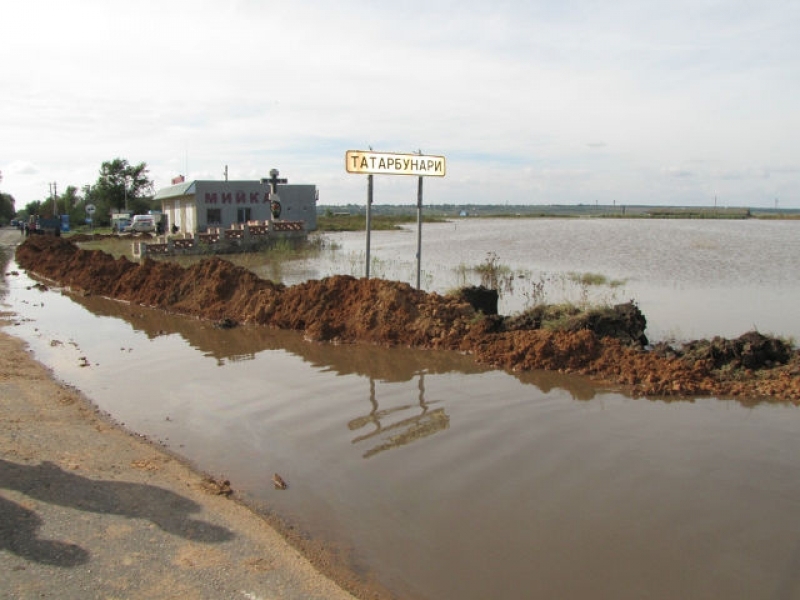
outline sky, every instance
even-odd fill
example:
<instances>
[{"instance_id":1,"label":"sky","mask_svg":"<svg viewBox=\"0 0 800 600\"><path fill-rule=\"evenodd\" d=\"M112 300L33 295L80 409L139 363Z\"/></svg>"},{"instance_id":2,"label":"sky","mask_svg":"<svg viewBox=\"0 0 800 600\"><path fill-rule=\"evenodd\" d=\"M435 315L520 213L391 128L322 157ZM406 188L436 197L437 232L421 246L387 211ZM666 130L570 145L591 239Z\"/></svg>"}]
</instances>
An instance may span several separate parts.
<instances>
[{"instance_id":1,"label":"sky","mask_svg":"<svg viewBox=\"0 0 800 600\"><path fill-rule=\"evenodd\" d=\"M617 204L800 208L800 2L777 0L638 0L407 1L402 2L229 0L26 0L5 4L0 21L2 80L0 88L0 191L13 195L17 208L49 196L51 182L59 190L96 183L102 163L120 157L132 164L146 163L157 191L179 175L195 179L237 179L261 179L275 168L292 183L317 184L320 204L366 203L367 177L345 172L347 149L445 156L447 176L424 178L425 204ZM375 176L375 204L416 204L417 184L415 176Z\"/></svg>"}]
</instances>

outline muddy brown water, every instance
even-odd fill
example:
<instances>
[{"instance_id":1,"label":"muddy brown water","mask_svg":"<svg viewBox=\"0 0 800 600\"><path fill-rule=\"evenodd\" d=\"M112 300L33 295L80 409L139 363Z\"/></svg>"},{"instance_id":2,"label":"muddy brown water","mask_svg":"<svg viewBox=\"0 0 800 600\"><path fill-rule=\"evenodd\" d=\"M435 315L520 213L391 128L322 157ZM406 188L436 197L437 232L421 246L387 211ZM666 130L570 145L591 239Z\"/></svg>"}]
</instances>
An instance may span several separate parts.
<instances>
[{"instance_id":1,"label":"muddy brown water","mask_svg":"<svg viewBox=\"0 0 800 600\"><path fill-rule=\"evenodd\" d=\"M510 374L477 366L470 358L453 353L310 344L294 333L244 327L229 330L99 298L70 298L54 290L37 290L23 273L8 276L3 307L16 315L8 331L28 341L37 357L129 428L155 438L209 472L226 477L258 508L268 507L308 534L337 547L356 570L373 574L401 598L800 598L800 409L791 405L706 398L671 401L655 398L631 398L615 390L598 388L585 379L550 373ZM277 471L290 484L286 491L275 490L270 478Z\"/></svg>"}]
</instances>

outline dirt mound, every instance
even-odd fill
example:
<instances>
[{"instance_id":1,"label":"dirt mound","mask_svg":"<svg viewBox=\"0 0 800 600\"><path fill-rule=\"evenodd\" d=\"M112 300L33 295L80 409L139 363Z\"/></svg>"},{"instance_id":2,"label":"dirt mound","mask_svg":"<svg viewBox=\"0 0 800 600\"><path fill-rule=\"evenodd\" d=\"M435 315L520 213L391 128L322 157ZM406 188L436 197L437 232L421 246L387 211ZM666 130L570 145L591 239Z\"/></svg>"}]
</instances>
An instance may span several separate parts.
<instances>
[{"instance_id":1,"label":"dirt mound","mask_svg":"<svg viewBox=\"0 0 800 600\"><path fill-rule=\"evenodd\" d=\"M779 365L784 365L791 359L792 353L791 346L782 340L765 336L753 330L733 340L716 337L710 341L706 340L694 341L684 346L680 351L681 355L696 361L703 360L710 360L716 369L758 369L769 368Z\"/></svg>"},{"instance_id":2,"label":"dirt mound","mask_svg":"<svg viewBox=\"0 0 800 600\"><path fill-rule=\"evenodd\" d=\"M477 310L487 315L498 315L498 306L499 294L497 290L487 288L484 286L470 286L462 288L457 292L457 296L466 301Z\"/></svg>"},{"instance_id":3,"label":"dirt mound","mask_svg":"<svg viewBox=\"0 0 800 600\"><path fill-rule=\"evenodd\" d=\"M620 340L625 344L643 348L649 344L645 332L647 322L645 317L633 302L629 302L611 307L599 307L585 310L573 305L539 305L516 316L505 318L502 325L506 331L549 329L571 332L587 330L594 332L599 337L612 337Z\"/></svg>"},{"instance_id":4,"label":"dirt mound","mask_svg":"<svg viewBox=\"0 0 800 600\"><path fill-rule=\"evenodd\" d=\"M246 322L303 331L310 340L450 349L471 353L478 361L511 370L547 369L584 374L601 381L629 386L635 393L666 395L714 395L763 396L800 402L800 354L779 340L749 333L735 340L700 341L678 348L644 351L646 319L633 303L587 312L565 307L539 307L515 318L488 314L474 308L490 298L486 293L446 296L417 290L405 283L338 275L289 287L260 279L250 271L213 256L189 268L145 259L140 265L99 252L82 250L64 239L41 236L28 238L17 250L17 261L25 269L83 293L103 295L138 304L226 323Z\"/></svg>"}]
</instances>

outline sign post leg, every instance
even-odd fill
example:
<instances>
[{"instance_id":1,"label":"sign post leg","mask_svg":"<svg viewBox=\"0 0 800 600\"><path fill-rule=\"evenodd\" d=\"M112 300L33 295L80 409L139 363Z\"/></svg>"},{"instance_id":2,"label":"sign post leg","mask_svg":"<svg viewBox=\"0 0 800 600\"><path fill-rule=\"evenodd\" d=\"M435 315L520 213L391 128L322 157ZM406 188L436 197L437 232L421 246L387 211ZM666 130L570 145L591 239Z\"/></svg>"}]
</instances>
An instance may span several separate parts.
<instances>
[{"instance_id":1,"label":"sign post leg","mask_svg":"<svg viewBox=\"0 0 800 600\"><path fill-rule=\"evenodd\" d=\"M421 175L418 179L417 204L417 252L416 256L417 260L417 270L416 285L418 291L420 289L421 267L421 254L422 232L422 209L423 187L423 178Z\"/></svg>"},{"instance_id":2,"label":"sign post leg","mask_svg":"<svg viewBox=\"0 0 800 600\"><path fill-rule=\"evenodd\" d=\"M366 233L366 278L370 279L370 264L371 260L370 255L370 242L371 220L371 205L373 201L373 174L368 174L368 193L366 211L366 221L365 225Z\"/></svg>"}]
</instances>

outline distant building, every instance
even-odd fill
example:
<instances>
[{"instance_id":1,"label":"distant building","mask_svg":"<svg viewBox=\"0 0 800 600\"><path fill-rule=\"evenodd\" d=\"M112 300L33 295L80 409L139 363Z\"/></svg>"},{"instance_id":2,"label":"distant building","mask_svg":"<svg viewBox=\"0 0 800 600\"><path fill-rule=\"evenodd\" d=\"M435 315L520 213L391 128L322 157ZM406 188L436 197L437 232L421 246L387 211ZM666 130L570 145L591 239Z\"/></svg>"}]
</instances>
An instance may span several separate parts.
<instances>
[{"instance_id":1,"label":"distant building","mask_svg":"<svg viewBox=\"0 0 800 600\"><path fill-rule=\"evenodd\" d=\"M212 181L198 180L178 183L157 191L154 199L160 201L166 230L176 227L178 231L186 233L204 232L210 227L228 228L233 224L251 221L267 221L275 219L270 202L270 181L266 179L261 181ZM318 194L316 186L312 184L279 184L275 186L280 204L280 215L278 220L293 221L304 221L306 231L316 230L316 205Z\"/></svg>"}]
</instances>

